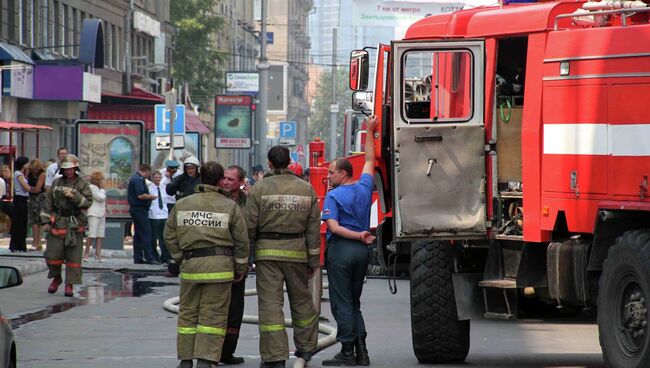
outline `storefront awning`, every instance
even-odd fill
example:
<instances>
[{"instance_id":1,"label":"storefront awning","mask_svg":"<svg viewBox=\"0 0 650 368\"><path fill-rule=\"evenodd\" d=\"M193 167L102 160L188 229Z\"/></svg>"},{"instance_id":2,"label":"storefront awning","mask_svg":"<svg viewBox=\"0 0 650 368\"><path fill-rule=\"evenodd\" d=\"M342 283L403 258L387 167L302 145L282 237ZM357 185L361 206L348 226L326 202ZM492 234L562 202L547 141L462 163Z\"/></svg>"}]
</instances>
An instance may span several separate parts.
<instances>
[{"instance_id":1,"label":"storefront awning","mask_svg":"<svg viewBox=\"0 0 650 368\"><path fill-rule=\"evenodd\" d=\"M0 60L7 61L11 61L13 60L32 65L34 64L33 60L20 48L16 46L6 43L0 41Z\"/></svg>"},{"instance_id":2,"label":"storefront awning","mask_svg":"<svg viewBox=\"0 0 650 368\"><path fill-rule=\"evenodd\" d=\"M143 121L145 125L145 130L150 131L155 130L155 113L153 105L128 105L122 104L118 105L100 104L89 104L88 113L88 119L93 120L107 120L124 121L128 120L139 121ZM197 132L201 134L209 134L210 130L205 125L191 109L186 109L185 117L186 123L186 131L191 132Z\"/></svg>"},{"instance_id":3,"label":"storefront awning","mask_svg":"<svg viewBox=\"0 0 650 368\"><path fill-rule=\"evenodd\" d=\"M5 121L0 121L0 131L5 130L52 130L52 128L48 126L42 125L30 124Z\"/></svg>"},{"instance_id":4,"label":"storefront awning","mask_svg":"<svg viewBox=\"0 0 650 368\"><path fill-rule=\"evenodd\" d=\"M211 132L209 129L198 117L191 109L187 108L185 114L185 119L186 131L197 132L201 134L208 134Z\"/></svg>"},{"instance_id":5,"label":"storefront awning","mask_svg":"<svg viewBox=\"0 0 650 368\"><path fill-rule=\"evenodd\" d=\"M160 104L164 104L165 100L163 96L135 87L129 95L124 95L116 93L106 92L102 92L102 102L107 102L108 100L116 102L121 102L125 104L139 104L143 105Z\"/></svg>"}]
</instances>

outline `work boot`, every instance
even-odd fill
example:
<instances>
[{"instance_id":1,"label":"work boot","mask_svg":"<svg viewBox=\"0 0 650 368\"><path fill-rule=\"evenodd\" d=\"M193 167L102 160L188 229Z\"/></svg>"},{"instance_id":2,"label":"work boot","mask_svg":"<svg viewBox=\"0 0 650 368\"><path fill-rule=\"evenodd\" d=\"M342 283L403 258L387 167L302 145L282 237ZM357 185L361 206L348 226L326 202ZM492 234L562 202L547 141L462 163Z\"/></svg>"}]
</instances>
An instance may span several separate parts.
<instances>
[{"instance_id":1,"label":"work boot","mask_svg":"<svg viewBox=\"0 0 650 368\"><path fill-rule=\"evenodd\" d=\"M65 289L64 293L66 295L64 296L71 297L74 295L73 290L73 285L71 284L67 284L65 285Z\"/></svg>"},{"instance_id":2,"label":"work boot","mask_svg":"<svg viewBox=\"0 0 650 368\"><path fill-rule=\"evenodd\" d=\"M324 360L322 363L323 366L356 366L357 364L356 358L354 354L354 341L349 342L342 342L341 351L335 355L332 359Z\"/></svg>"},{"instance_id":3,"label":"work boot","mask_svg":"<svg viewBox=\"0 0 650 368\"><path fill-rule=\"evenodd\" d=\"M62 280L60 276L58 276L53 278L48 288L48 293L53 294L57 292L59 286L62 282Z\"/></svg>"},{"instance_id":4,"label":"work boot","mask_svg":"<svg viewBox=\"0 0 650 368\"><path fill-rule=\"evenodd\" d=\"M359 337L355 339L355 351L356 361L357 365L362 366L369 366L370 362L368 352L366 345L365 337Z\"/></svg>"},{"instance_id":5,"label":"work boot","mask_svg":"<svg viewBox=\"0 0 650 368\"><path fill-rule=\"evenodd\" d=\"M214 368L218 367L218 362L215 362L208 360L201 359L197 359L197 368Z\"/></svg>"},{"instance_id":6,"label":"work boot","mask_svg":"<svg viewBox=\"0 0 650 368\"><path fill-rule=\"evenodd\" d=\"M191 360L181 360L180 364L176 367L179 368L193 368L193 361Z\"/></svg>"},{"instance_id":7,"label":"work boot","mask_svg":"<svg viewBox=\"0 0 650 368\"><path fill-rule=\"evenodd\" d=\"M243 364L245 363L245 359L243 357L239 357L231 355L232 356L226 357L221 356L220 363L221 363L225 365L236 365Z\"/></svg>"},{"instance_id":8,"label":"work boot","mask_svg":"<svg viewBox=\"0 0 650 368\"><path fill-rule=\"evenodd\" d=\"M283 360L284 361L266 362L261 362L260 364L260 368L285 368L285 361Z\"/></svg>"}]
</instances>

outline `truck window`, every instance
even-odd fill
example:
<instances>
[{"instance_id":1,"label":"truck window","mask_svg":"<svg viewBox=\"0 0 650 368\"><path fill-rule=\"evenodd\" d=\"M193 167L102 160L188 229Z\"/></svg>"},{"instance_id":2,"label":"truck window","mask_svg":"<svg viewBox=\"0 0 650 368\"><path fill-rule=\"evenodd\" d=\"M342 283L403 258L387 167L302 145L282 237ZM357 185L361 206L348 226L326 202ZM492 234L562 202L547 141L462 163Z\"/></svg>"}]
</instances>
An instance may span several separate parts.
<instances>
[{"instance_id":1,"label":"truck window","mask_svg":"<svg viewBox=\"0 0 650 368\"><path fill-rule=\"evenodd\" d=\"M405 53L403 57L402 113L408 123L447 122L452 121L457 122L467 121L471 118L473 106L471 87L473 83L472 66L473 59L471 53L467 50L418 50Z\"/></svg>"}]
</instances>

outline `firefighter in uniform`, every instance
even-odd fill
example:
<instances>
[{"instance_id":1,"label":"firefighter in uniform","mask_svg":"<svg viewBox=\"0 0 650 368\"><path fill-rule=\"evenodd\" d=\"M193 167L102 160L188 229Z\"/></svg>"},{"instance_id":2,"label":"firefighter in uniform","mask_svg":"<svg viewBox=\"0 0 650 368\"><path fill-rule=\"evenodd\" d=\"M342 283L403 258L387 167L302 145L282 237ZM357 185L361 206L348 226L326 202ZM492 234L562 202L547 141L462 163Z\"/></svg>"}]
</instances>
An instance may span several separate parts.
<instances>
[{"instance_id":1,"label":"firefighter in uniform","mask_svg":"<svg viewBox=\"0 0 650 368\"><path fill-rule=\"evenodd\" d=\"M66 265L65 284L65 296L73 296L73 284L81 284L82 276L81 264L84 232L87 225L86 215L80 211L90 207L92 203L92 192L88 183L79 174L79 160L75 155L67 154L61 163L60 172L62 177L57 179L52 183L51 190L47 192L44 207L41 213L41 222L49 226L49 234L44 255L49 270L48 277L52 279L51 283L48 288L48 292L54 294L62 282L61 272L63 263Z\"/></svg>"},{"instance_id":2,"label":"firefighter in uniform","mask_svg":"<svg viewBox=\"0 0 650 368\"><path fill-rule=\"evenodd\" d=\"M216 367L220 359L222 346L226 332L226 327L232 282L242 280L246 274L249 251L249 245L244 218L237 204L228 198L228 193L217 187L224 174L222 166L215 162L208 162L200 169L204 184L197 185L195 194L179 200L170 214L165 230L164 238L172 257L180 267L180 300L177 336L177 354L181 362L179 368L193 368L192 358L198 360L197 368Z\"/></svg>"},{"instance_id":3,"label":"firefighter in uniform","mask_svg":"<svg viewBox=\"0 0 650 368\"><path fill-rule=\"evenodd\" d=\"M318 316L308 289L308 280L320 266L320 212L316 195L310 184L302 180L287 168L290 163L289 150L285 147L275 146L267 153L271 172L253 186L245 207L246 219L250 238L255 244L255 249L259 318L261 367L285 367L289 349L284 323L283 305L284 301L283 288L285 282L290 304L296 356L309 361L317 346L317 332Z\"/></svg>"}]
</instances>

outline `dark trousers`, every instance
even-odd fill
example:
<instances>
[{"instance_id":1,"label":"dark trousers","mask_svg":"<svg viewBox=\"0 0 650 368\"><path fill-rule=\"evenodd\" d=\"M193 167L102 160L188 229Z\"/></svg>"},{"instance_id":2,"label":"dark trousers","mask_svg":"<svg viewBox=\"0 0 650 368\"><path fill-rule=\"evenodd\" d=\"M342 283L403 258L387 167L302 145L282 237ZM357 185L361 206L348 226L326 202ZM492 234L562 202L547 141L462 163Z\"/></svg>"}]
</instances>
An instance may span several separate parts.
<instances>
[{"instance_id":1,"label":"dark trousers","mask_svg":"<svg viewBox=\"0 0 650 368\"><path fill-rule=\"evenodd\" d=\"M171 258L170 254L167 249L165 244L164 237L164 232L166 221L166 219L149 219L150 223L152 232L152 237L151 248L154 256L156 260L165 263L169 262ZM158 254L157 249L159 246L161 251L160 255Z\"/></svg>"},{"instance_id":2,"label":"dark trousers","mask_svg":"<svg viewBox=\"0 0 650 368\"><path fill-rule=\"evenodd\" d=\"M12 251L27 251L26 243L28 220L28 197L15 195L13 198L13 213L11 229L11 236L9 249Z\"/></svg>"},{"instance_id":3,"label":"dark trousers","mask_svg":"<svg viewBox=\"0 0 650 368\"><path fill-rule=\"evenodd\" d=\"M337 342L350 342L359 337L365 337L367 334L363 317L360 308L360 299L369 261L369 252L367 246L358 241L332 236L328 242L326 257L326 263L328 274L330 303L332 312L337 324Z\"/></svg>"},{"instance_id":4,"label":"dark trousers","mask_svg":"<svg viewBox=\"0 0 650 368\"><path fill-rule=\"evenodd\" d=\"M133 246L133 255L135 263L153 262L155 259L151 245L152 231L148 216L148 208L144 207L130 207L129 211L134 225Z\"/></svg>"},{"instance_id":5,"label":"dark trousers","mask_svg":"<svg viewBox=\"0 0 650 368\"><path fill-rule=\"evenodd\" d=\"M232 283L231 292L231 297L228 314L228 319L225 339L222 350L222 359L232 357L235 352L239 336L240 328L243 321L246 278L243 279L243 280L237 283Z\"/></svg>"}]
</instances>

